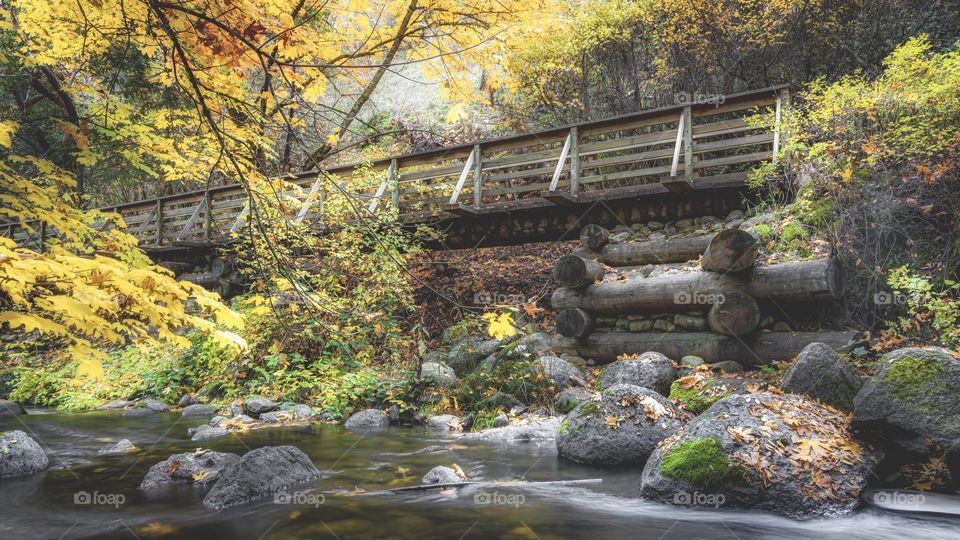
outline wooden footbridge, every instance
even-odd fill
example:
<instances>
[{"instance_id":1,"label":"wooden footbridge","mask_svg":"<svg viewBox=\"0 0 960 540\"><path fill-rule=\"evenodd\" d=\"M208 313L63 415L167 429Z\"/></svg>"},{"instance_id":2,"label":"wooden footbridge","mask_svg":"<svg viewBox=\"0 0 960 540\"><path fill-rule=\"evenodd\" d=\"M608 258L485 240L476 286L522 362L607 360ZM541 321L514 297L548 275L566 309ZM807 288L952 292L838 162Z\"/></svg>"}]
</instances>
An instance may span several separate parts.
<instances>
[{"instance_id":1,"label":"wooden footbridge","mask_svg":"<svg viewBox=\"0 0 960 540\"><path fill-rule=\"evenodd\" d=\"M327 193L337 185L350 186L354 175L376 175L381 181L353 195L365 211L373 213L384 205L393 205L403 225L429 224L445 231L449 246L559 239L560 235L590 221L647 220L723 211L740 204L748 171L761 162L776 159L780 144L780 110L790 102L787 87L772 88L706 99L691 98L678 105L531 133L301 173L291 178L292 191L286 194L300 202L291 212L290 219L310 224L321 215ZM250 195L239 183L102 208L119 214L146 251L157 253L185 246L218 246L233 240L249 215ZM54 234L44 226L27 228L11 223L0 224L0 232L26 245L43 245L44 235ZM760 110L773 113L774 122L758 123L747 120Z\"/></svg>"}]
</instances>

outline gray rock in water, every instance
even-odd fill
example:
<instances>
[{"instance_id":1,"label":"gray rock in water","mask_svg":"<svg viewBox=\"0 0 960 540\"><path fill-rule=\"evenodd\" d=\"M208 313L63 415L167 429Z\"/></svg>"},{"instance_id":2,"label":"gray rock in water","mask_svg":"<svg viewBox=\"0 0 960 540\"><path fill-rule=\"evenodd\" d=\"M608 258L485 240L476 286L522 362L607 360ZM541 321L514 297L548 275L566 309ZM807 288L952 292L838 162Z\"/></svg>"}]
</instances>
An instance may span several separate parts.
<instances>
[{"instance_id":1,"label":"gray rock in water","mask_svg":"<svg viewBox=\"0 0 960 540\"><path fill-rule=\"evenodd\" d=\"M299 420L307 420L313 417L313 409L310 405L302 404L280 404L280 410L282 411L291 413L294 419Z\"/></svg>"},{"instance_id":2,"label":"gray rock in water","mask_svg":"<svg viewBox=\"0 0 960 540\"><path fill-rule=\"evenodd\" d=\"M0 433L0 478L12 478L32 475L47 469L49 465L48 459L40 445L33 439L20 430Z\"/></svg>"},{"instance_id":3,"label":"gray rock in water","mask_svg":"<svg viewBox=\"0 0 960 540\"><path fill-rule=\"evenodd\" d=\"M498 428L503 427L510 425L509 417L505 414L499 414L494 420L492 424L494 428Z\"/></svg>"},{"instance_id":4,"label":"gray rock in water","mask_svg":"<svg viewBox=\"0 0 960 540\"><path fill-rule=\"evenodd\" d=\"M20 404L16 402L2 399L0 399L0 416L11 415L23 415L27 414L26 412Z\"/></svg>"},{"instance_id":5,"label":"gray rock in water","mask_svg":"<svg viewBox=\"0 0 960 540\"><path fill-rule=\"evenodd\" d=\"M745 372L743 365L735 361L722 361L710 365L710 369L715 372L735 374Z\"/></svg>"},{"instance_id":6,"label":"gray rock in water","mask_svg":"<svg viewBox=\"0 0 960 540\"><path fill-rule=\"evenodd\" d=\"M182 416L187 417L214 416L217 410L216 407L205 404L193 404L185 407L182 411Z\"/></svg>"},{"instance_id":7,"label":"gray rock in water","mask_svg":"<svg viewBox=\"0 0 960 540\"><path fill-rule=\"evenodd\" d=\"M115 410L119 409L123 409L134 406L135 403L133 401L123 400L113 400L97 408L96 410L101 411Z\"/></svg>"},{"instance_id":8,"label":"gray rock in water","mask_svg":"<svg viewBox=\"0 0 960 540\"><path fill-rule=\"evenodd\" d=\"M672 361L660 353L654 352L646 352L633 359L621 360L611 363L603 369L598 382L598 388L609 388L618 384L630 384L653 390L663 395L668 395L671 384L676 376Z\"/></svg>"},{"instance_id":9,"label":"gray rock in water","mask_svg":"<svg viewBox=\"0 0 960 540\"><path fill-rule=\"evenodd\" d=\"M255 417L263 413L269 412L278 409L278 405L272 400L259 396L252 396L244 400L243 407L245 412L250 415Z\"/></svg>"},{"instance_id":10,"label":"gray rock in water","mask_svg":"<svg viewBox=\"0 0 960 540\"><path fill-rule=\"evenodd\" d=\"M345 427L349 429L361 430L368 429L383 429L388 427L390 420L388 415L379 409L366 409L353 414L345 423Z\"/></svg>"},{"instance_id":11,"label":"gray rock in water","mask_svg":"<svg viewBox=\"0 0 960 540\"><path fill-rule=\"evenodd\" d=\"M283 490L317 479L322 475L306 454L293 446L260 447L247 453L237 462L222 472L221 477L204 499L203 504L208 507L218 509L236 506L266 497Z\"/></svg>"},{"instance_id":12,"label":"gray rock in water","mask_svg":"<svg viewBox=\"0 0 960 540\"><path fill-rule=\"evenodd\" d=\"M455 386L458 380L455 371L451 368L441 363L426 362L421 365L421 377L426 380L431 381L440 386L449 387Z\"/></svg>"},{"instance_id":13,"label":"gray rock in water","mask_svg":"<svg viewBox=\"0 0 960 540\"><path fill-rule=\"evenodd\" d=\"M228 419L227 417L221 416L217 415L219 416L215 416L210 420L209 425L216 427Z\"/></svg>"},{"instance_id":14,"label":"gray rock in water","mask_svg":"<svg viewBox=\"0 0 960 540\"><path fill-rule=\"evenodd\" d=\"M543 355L529 365L534 374L542 372L557 390L562 390L572 386L583 386L585 377L583 373L580 369L556 356L548 355Z\"/></svg>"},{"instance_id":15,"label":"gray rock in water","mask_svg":"<svg viewBox=\"0 0 960 540\"><path fill-rule=\"evenodd\" d=\"M217 426L216 427L205 424L193 429L193 433L190 433L191 437L191 441L195 442L225 437L229 435L229 431L224 427Z\"/></svg>"},{"instance_id":16,"label":"gray rock in water","mask_svg":"<svg viewBox=\"0 0 960 540\"><path fill-rule=\"evenodd\" d=\"M294 419L294 413L289 411L271 411L260 415L259 420L265 423L278 423L290 421Z\"/></svg>"},{"instance_id":17,"label":"gray rock in water","mask_svg":"<svg viewBox=\"0 0 960 540\"><path fill-rule=\"evenodd\" d=\"M627 384L618 384L604 390L600 401L586 401L579 404L560 425L557 436L557 449L560 456L580 463L606 465L643 464L656 446L682 426L687 416L666 398L650 389ZM610 418L616 419L612 424Z\"/></svg>"},{"instance_id":18,"label":"gray rock in water","mask_svg":"<svg viewBox=\"0 0 960 540\"><path fill-rule=\"evenodd\" d=\"M537 446L550 446L555 444L556 435L560 422L558 418L549 418L527 424L506 426L506 427L489 429L476 433L467 433L459 440L478 442L495 445L506 446L517 444L531 444Z\"/></svg>"},{"instance_id":19,"label":"gray rock in water","mask_svg":"<svg viewBox=\"0 0 960 540\"><path fill-rule=\"evenodd\" d=\"M572 410L582 402L590 400L593 394L587 389L570 387L560 392L554 406L557 411L561 413L566 413Z\"/></svg>"},{"instance_id":20,"label":"gray rock in water","mask_svg":"<svg viewBox=\"0 0 960 540\"><path fill-rule=\"evenodd\" d=\"M879 359L877 373L865 382L854 399L853 427L865 435L899 448L926 456L934 450L926 442L931 441L942 447L955 452L960 448L960 363L948 350L940 348L904 348L886 354Z\"/></svg>"},{"instance_id":21,"label":"gray rock in water","mask_svg":"<svg viewBox=\"0 0 960 540\"><path fill-rule=\"evenodd\" d=\"M149 416L162 413L169 412L170 408L167 404L154 399L144 399L133 404L133 407L123 413L124 416L132 417Z\"/></svg>"},{"instance_id":22,"label":"gray rock in water","mask_svg":"<svg viewBox=\"0 0 960 540\"><path fill-rule=\"evenodd\" d=\"M799 519L845 515L858 507L860 494L866 487L880 456L868 447L857 442L848 430L847 416L800 396L757 393L724 398L682 428L652 453L642 473L640 496L646 499L673 504L761 510Z\"/></svg>"},{"instance_id":23,"label":"gray rock in water","mask_svg":"<svg viewBox=\"0 0 960 540\"><path fill-rule=\"evenodd\" d=\"M458 483L463 481L452 468L441 466L437 466L432 469L422 477L421 483L430 485L437 484L443 484Z\"/></svg>"},{"instance_id":24,"label":"gray rock in water","mask_svg":"<svg viewBox=\"0 0 960 540\"><path fill-rule=\"evenodd\" d=\"M205 486L210 485L220 479L223 471L234 465L240 461L240 456L230 453L224 453L209 451L199 451L173 455L167 459L152 466L140 485L140 489L145 490L178 485L188 485Z\"/></svg>"},{"instance_id":25,"label":"gray rock in water","mask_svg":"<svg viewBox=\"0 0 960 540\"><path fill-rule=\"evenodd\" d=\"M443 415L431 416L426 421L426 426L429 431L436 433L447 433L453 431L459 431L459 429L455 430L451 427L451 422L459 422L459 417L449 414Z\"/></svg>"},{"instance_id":26,"label":"gray rock in water","mask_svg":"<svg viewBox=\"0 0 960 540\"><path fill-rule=\"evenodd\" d=\"M133 452L139 449L128 439L123 439L115 443L111 443L107 444L97 451L100 454L123 454Z\"/></svg>"},{"instance_id":27,"label":"gray rock in water","mask_svg":"<svg viewBox=\"0 0 960 540\"><path fill-rule=\"evenodd\" d=\"M824 343L811 343L798 354L796 362L787 370L782 383L782 388L791 393L804 394L817 400L843 410L852 410L853 400L862 383L861 379L853 371L840 357L834 349Z\"/></svg>"},{"instance_id":28,"label":"gray rock in water","mask_svg":"<svg viewBox=\"0 0 960 540\"><path fill-rule=\"evenodd\" d=\"M184 394L180 399L177 404L178 407L183 408L189 407L191 405L198 403L196 399L192 395L188 394Z\"/></svg>"}]
</instances>

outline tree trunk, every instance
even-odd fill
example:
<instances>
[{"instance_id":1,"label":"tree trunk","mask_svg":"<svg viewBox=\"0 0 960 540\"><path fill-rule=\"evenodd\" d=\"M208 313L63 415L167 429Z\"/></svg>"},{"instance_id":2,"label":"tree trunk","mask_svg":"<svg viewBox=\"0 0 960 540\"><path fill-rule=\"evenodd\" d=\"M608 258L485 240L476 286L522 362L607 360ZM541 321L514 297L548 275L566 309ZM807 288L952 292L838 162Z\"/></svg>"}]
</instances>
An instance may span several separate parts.
<instances>
[{"instance_id":1,"label":"tree trunk","mask_svg":"<svg viewBox=\"0 0 960 540\"><path fill-rule=\"evenodd\" d=\"M703 270L722 273L743 271L753 267L757 258L758 252L756 238L748 232L737 229L727 229L715 235L702 255L701 266Z\"/></svg>"},{"instance_id":2,"label":"tree trunk","mask_svg":"<svg viewBox=\"0 0 960 540\"><path fill-rule=\"evenodd\" d=\"M593 260L585 259L575 255L565 255L558 260L553 270L553 278L560 286L574 288L578 288L595 282L603 278L606 272L600 264Z\"/></svg>"},{"instance_id":3,"label":"tree trunk","mask_svg":"<svg viewBox=\"0 0 960 540\"><path fill-rule=\"evenodd\" d=\"M758 267L746 275L721 274L710 272L693 272L683 275L652 278L640 278L592 284L581 290L562 288L556 290L552 297L552 308L556 311L573 308L582 308L596 315L618 315L648 311L682 311L712 305L721 299L724 294L734 291L742 291L757 299L764 299L779 302L826 300L838 298L842 293L839 265L831 258Z\"/></svg>"},{"instance_id":4,"label":"tree trunk","mask_svg":"<svg viewBox=\"0 0 960 540\"><path fill-rule=\"evenodd\" d=\"M563 336L573 338L582 338L590 334L594 328L594 317L584 310L575 308L562 311L557 315L557 332Z\"/></svg>"},{"instance_id":5,"label":"tree trunk","mask_svg":"<svg viewBox=\"0 0 960 540\"><path fill-rule=\"evenodd\" d=\"M717 333L729 336L744 335L754 330L758 325L760 317L760 309L755 299L746 293L739 291L732 291L724 294L724 302L713 304L708 314L707 321L711 330Z\"/></svg>"},{"instance_id":6,"label":"tree trunk","mask_svg":"<svg viewBox=\"0 0 960 540\"><path fill-rule=\"evenodd\" d=\"M659 352L676 361L687 355L695 355L710 363L733 360L749 368L755 366L793 358L806 346L814 342L822 342L837 350L847 349L849 341L856 336L857 332L805 332L801 333L783 332L757 333L741 337L731 337L710 333L594 333L584 339L557 338L554 343L554 351L572 353L599 363L614 362L619 356L637 354L649 351Z\"/></svg>"},{"instance_id":7,"label":"tree trunk","mask_svg":"<svg viewBox=\"0 0 960 540\"><path fill-rule=\"evenodd\" d=\"M609 239L609 231L603 227L593 224L589 224L581 229L580 238L583 245L587 250L594 251L599 251L606 245Z\"/></svg>"},{"instance_id":8,"label":"tree trunk","mask_svg":"<svg viewBox=\"0 0 960 540\"><path fill-rule=\"evenodd\" d=\"M574 254L587 258L593 259L610 266L640 266L638 265L684 262L698 259L704 252L715 235L705 235L693 237L677 238L667 240L605 245L600 251L581 248L574 250Z\"/></svg>"}]
</instances>

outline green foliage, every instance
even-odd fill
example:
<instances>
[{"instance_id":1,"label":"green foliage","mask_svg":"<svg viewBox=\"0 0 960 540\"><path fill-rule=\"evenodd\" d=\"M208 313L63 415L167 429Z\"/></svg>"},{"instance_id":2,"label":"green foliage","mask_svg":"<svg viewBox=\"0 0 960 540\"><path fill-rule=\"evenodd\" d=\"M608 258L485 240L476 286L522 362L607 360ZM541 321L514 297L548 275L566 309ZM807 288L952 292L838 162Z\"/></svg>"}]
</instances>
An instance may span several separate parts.
<instances>
[{"instance_id":1,"label":"green foliage","mask_svg":"<svg viewBox=\"0 0 960 540\"><path fill-rule=\"evenodd\" d=\"M455 390L455 396L461 408L466 410L487 411L497 411L501 406L492 399L497 392L508 394L527 404L537 403L546 405L552 403L549 382L539 373L535 373L531 368L531 363L527 360L504 359L497 362L493 370L477 369L465 377Z\"/></svg>"},{"instance_id":2,"label":"green foliage","mask_svg":"<svg viewBox=\"0 0 960 540\"><path fill-rule=\"evenodd\" d=\"M694 414L700 414L722 398L727 397L731 393L713 395L710 391L714 384L714 380L706 380L703 389L696 386L689 388L685 388L681 385L679 380L672 382L669 395L670 399L678 401L684 406L684 408Z\"/></svg>"},{"instance_id":3,"label":"green foliage","mask_svg":"<svg viewBox=\"0 0 960 540\"><path fill-rule=\"evenodd\" d=\"M960 345L960 283L950 280L944 280L942 288L934 287L929 278L913 274L907 266L903 265L890 271L887 282L896 294L896 298L906 300L906 315L899 318L896 326L900 333L920 336L923 330L928 327L937 333L937 337L945 344Z\"/></svg>"},{"instance_id":4,"label":"green foliage","mask_svg":"<svg viewBox=\"0 0 960 540\"><path fill-rule=\"evenodd\" d=\"M737 481L743 472L742 467L732 465L724 452L720 438L704 438L694 441L688 441L677 445L670 449L663 457L661 465L661 472L667 477L687 482L701 489L710 489Z\"/></svg>"}]
</instances>

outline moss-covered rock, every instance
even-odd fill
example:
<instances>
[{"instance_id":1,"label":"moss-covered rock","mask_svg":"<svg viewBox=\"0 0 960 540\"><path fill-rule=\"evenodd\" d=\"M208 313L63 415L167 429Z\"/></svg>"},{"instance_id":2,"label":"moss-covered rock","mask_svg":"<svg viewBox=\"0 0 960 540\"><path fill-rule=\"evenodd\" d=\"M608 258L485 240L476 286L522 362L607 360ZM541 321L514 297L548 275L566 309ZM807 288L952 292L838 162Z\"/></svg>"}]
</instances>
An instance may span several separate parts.
<instances>
[{"instance_id":1,"label":"moss-covered rock","mask_svg":"<svg viewBox=\"0 0 960 540\"><path fill-rule=\"evenodd\" d=\"M858 506L858 499L879 459L879 454L856 440L848 430L849 420L846 415L801 396L759 392L723 398L662 443L651 455L642 473L641 494L645 498L668 503L690 504L702 500L727 507L763 510L796 518L808 518L848 513Z\"/></svg>"},{"instance_id":2,"label":"moss-covered rock","mask_svg":"<svg viewBox=\"0 0 960 540\"><path fill-rule=\"evenodd\" d=\"M687 411L693 414L700 414L721 399L729 396L748 393L750 389L756 390L764 389L768 386L766 382L760 379L748 378L733 378L709 377L699 373L676 380L672 383L670 388L669 397L680 404Z\"/></svg>"},{"instance_id":3,"label":"moss-covered rock","mask_svg":"<svg viewBox=\"0 0 960 540\"><path fill-rule=\"evenodd\" d=\"M863 382L831 347L822 343L811 343L798 354L796 362L786 372L783 382L783 389L790 392L807 395L817 400L843 410L852 410L853 400Z\"/></svg>"},{"instance_id":4,"label":"moss-covered rock","mask_svg":"<svg viewBox=\"0 0 960 540\"><path fill-rule=\"evenodd\" d=\"M854 399L853 426L866 436L911 452L927 456L934 450L928 441L947 449L960 449L960 363L948 350L939 348L905 348L887 354L880 358L877 373L864 384Z\"/></svg>"}]
</instances>

